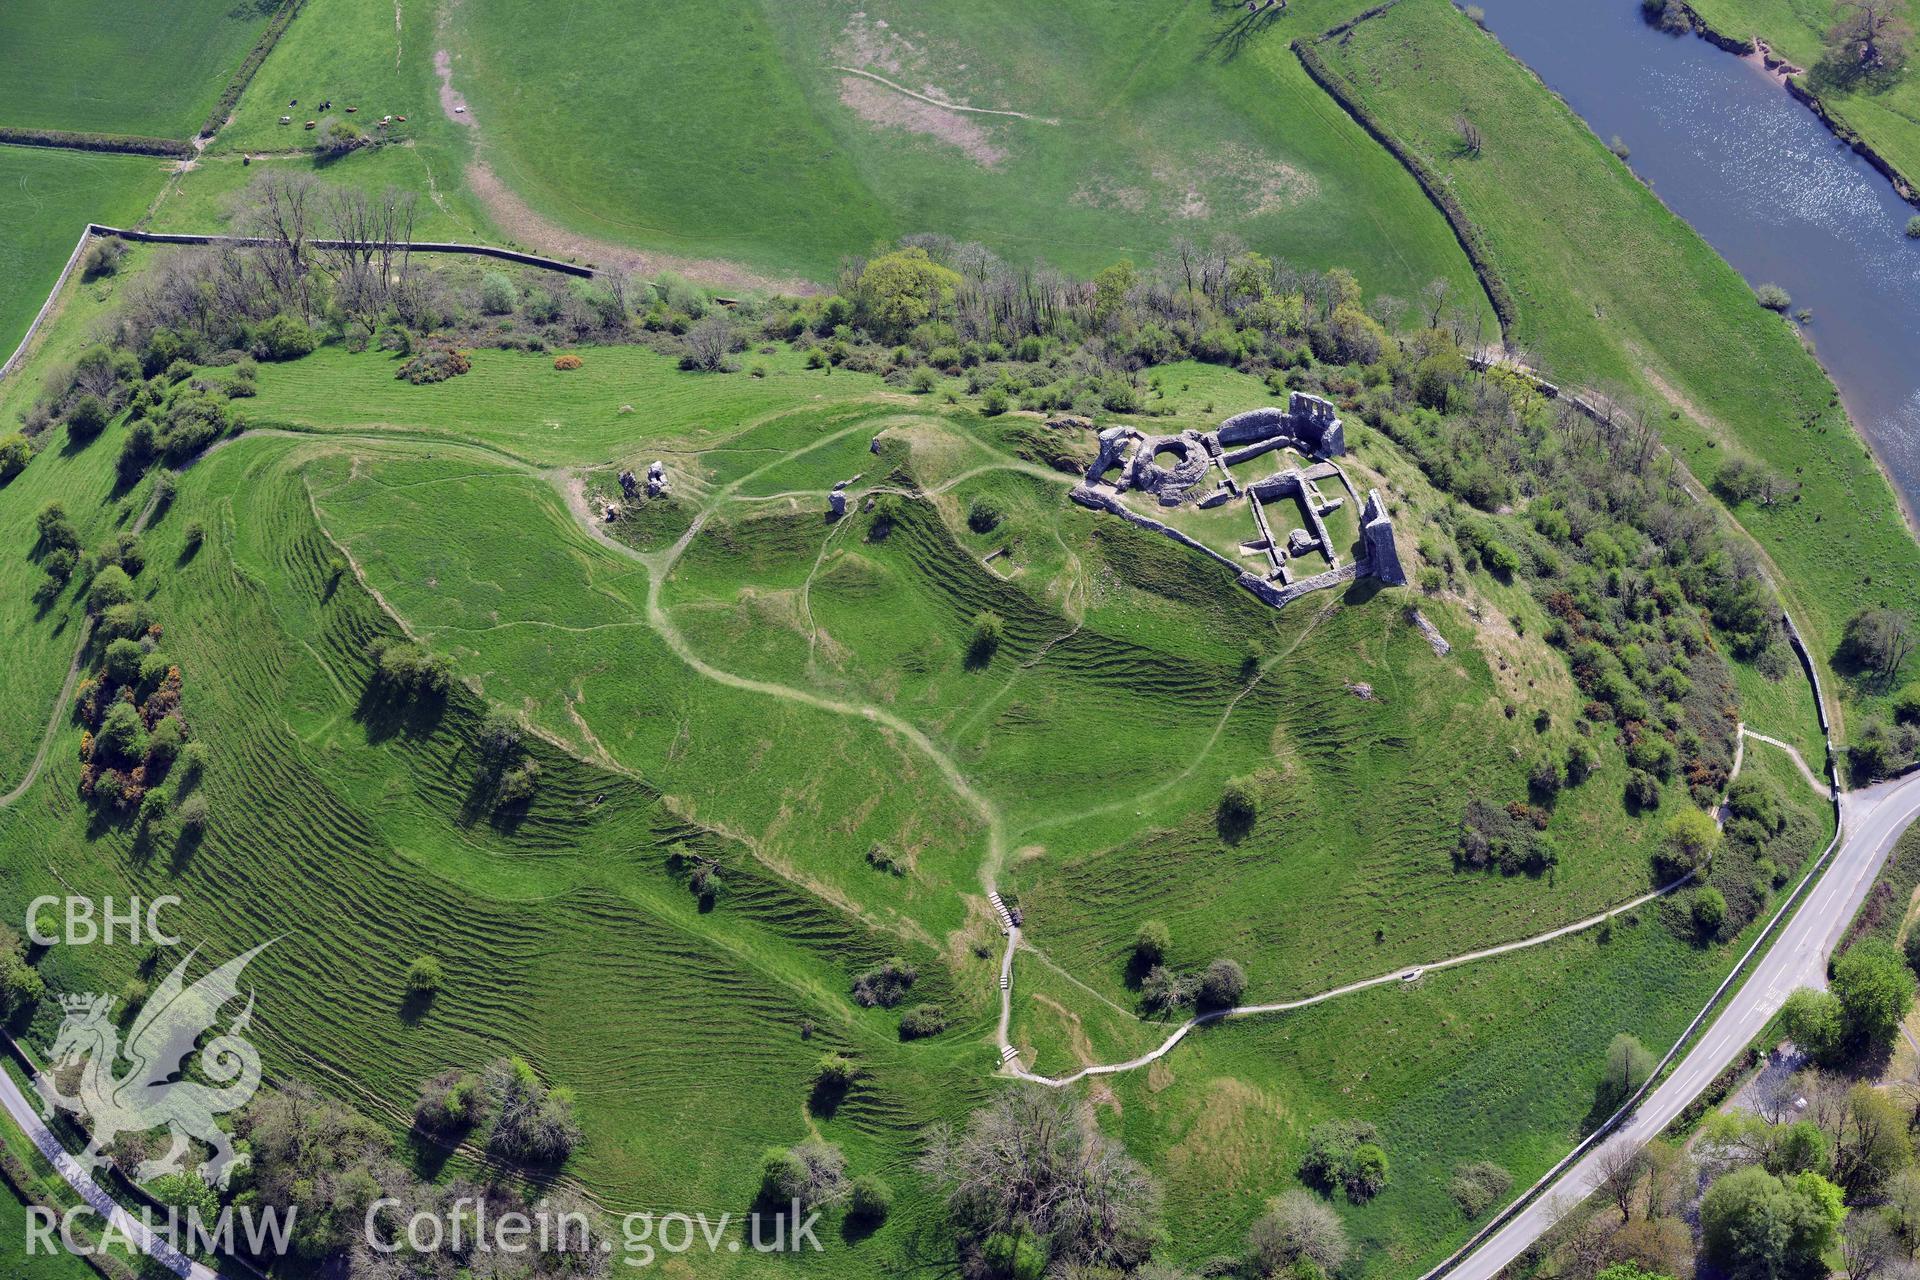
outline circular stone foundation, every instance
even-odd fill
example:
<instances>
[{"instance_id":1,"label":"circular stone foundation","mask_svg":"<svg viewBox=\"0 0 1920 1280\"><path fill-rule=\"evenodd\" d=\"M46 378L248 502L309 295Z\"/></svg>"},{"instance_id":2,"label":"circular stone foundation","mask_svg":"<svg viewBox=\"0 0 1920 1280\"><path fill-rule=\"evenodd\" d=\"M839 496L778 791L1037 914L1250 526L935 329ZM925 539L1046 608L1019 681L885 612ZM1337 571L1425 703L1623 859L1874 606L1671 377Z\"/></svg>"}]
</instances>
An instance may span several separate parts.
<instances>
[{"instance_id":1,"label":"circular stone foundation","mask_svg":"<svg viewBox=\"0 0 1920 1280\"><path fill-rule=\"evenodd\" d=\"M1203 442L1195 435L1153 437L1142 442L1135 454L1131 480L1134 488L1165 497L1176 497L1203 480L1210 464L1210 457Z\"/></svg>"}]
</instances>

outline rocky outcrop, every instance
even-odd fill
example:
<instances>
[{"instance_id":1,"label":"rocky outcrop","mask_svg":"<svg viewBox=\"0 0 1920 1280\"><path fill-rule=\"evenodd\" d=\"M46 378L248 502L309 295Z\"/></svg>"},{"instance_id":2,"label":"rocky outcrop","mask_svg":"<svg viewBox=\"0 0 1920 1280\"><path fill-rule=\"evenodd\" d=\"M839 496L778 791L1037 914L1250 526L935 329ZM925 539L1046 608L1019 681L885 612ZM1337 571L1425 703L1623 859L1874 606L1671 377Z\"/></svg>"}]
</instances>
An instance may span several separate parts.
<instances>
[{"instance_id":1,"label":"rocky outcrop","mask_svg":"<svg viewBox=\"0 0 1920 1280\"><path fill-rule=\"evenodd\" d=\"M1426 639L1436 655L1444 658L1451 650L1451 645L1432 622L1417 608L1408 609L1409 618Z\"/></svg>"}]
</instances>

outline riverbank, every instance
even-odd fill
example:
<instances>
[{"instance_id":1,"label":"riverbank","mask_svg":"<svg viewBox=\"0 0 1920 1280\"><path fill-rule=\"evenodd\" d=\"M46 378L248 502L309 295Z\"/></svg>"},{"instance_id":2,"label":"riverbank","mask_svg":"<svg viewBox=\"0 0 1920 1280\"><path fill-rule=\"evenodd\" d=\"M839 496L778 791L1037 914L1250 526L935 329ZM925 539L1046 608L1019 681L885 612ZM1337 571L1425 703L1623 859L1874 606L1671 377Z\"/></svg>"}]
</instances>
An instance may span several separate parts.
<instances>
[{"instance_id":1,"label":"riverbank","mask_svg":"<svg viewBox=\"0 0 1920 1280\"><path fill-rule=\"evenodd\" d=\"M1883 150L1865 137L1858 128L1847 122L1810 84L1807 71L1780 54L1759 32L1749 37L1736 36L1720 28L1685 0L1667 0L1667 12L1679 14L1696 36L1721 49L1744 58L1757 59L1790 96L1810 110L1831 133L1886 178L1901 199L1920 208L1920 181L1908 176Z\"/></svg>"},{"instance_id":2,"label":"riverbank","mask_svg":"<svg viewBox=\"0 0 1920 1280\"><path fill-rule=\"evenodd\" d=\"M1448 192L1517 305L1512 344L1549 376L1643 411L1629 420L1657 430L1686 469L1709 485L1731 459L1762 462L1790 483L1784 501L1734 504L1733 515L1761 547L1827 681L1846 619L1862 607L1906 607L1902 593L1920 578L1920 547L1885 475L1920 484L1920 460L1900 402L1916 390L1908 337L1920 327L1920 298L1908 279L1920 263L1892 216L1902 206L1873 172L1833 146L1820 125L1742 67L1688 41L1659 41L1632 7L1563 0L1484 0L1489 34L1442 0L1404 0L1339 39L1312 47L1329 79ZM1818 315L1821 361L1802 344L1805 328L1758 304L1752 286L1777 275ZM1839 733L1878 702L1840 683L1833 704ZM1861 437L1890 442L1905 465L1882 470ZM1601 140L1615 134L1633 140L1631 168ZM1851 415L1834 388L1842 373L1859 389ZM1481 146L1468 147L1461 120L1476 124Z\"/></svg>"},{"instance_id":3,"label":"riverbank","mask_svg":"<svg viewBox=\"0 0 1920 1280\"><path fill-rule=\"evenodd\" d=\"M1739 37L1717 29L1684 0L1667 0L1667 13L1678 15L1696 37L1755 66L1796 101L1807 108L1830 134L1848 146L1886 180L1901 199L1920 208L1920 188L1833 111L1806 82L1807 70L1779 53L1761 36ZM1881 451L1869 445L1869 452L1893 493L1902 518L1910 534L1920 541L1920 501L1902 487ZM1863 421L1839 378L1833 379L1850 418L1857 423ZM1821 359L1817 348L1813 348L1815 359Z\"/></svg>"}]
</instances>

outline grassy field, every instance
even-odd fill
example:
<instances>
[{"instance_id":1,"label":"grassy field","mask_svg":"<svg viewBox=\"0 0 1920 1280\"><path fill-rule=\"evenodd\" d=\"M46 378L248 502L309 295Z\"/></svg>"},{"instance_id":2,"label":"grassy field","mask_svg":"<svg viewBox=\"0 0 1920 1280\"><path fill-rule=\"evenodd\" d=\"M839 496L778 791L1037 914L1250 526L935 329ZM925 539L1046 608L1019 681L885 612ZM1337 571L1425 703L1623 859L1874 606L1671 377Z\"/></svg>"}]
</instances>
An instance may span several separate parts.
<instances>
[{"instance_id":1,"label":"grassy field","mask_svg":"<svg viewBox=\"0 0 1920 1280\"><path fill-rule=\"evenodd\" d=\"M79 451L69 449L64 426L55 426L44 440L44 452L58 464L31 466L0 490L0 542L7 546L5 575L19 589L0 593L0 627L4 627L8 649L21 658L0 690L0 791L10 790L25 772L42 739L51 703L63 682L84 613L74 591L68 591L44 609L31 598L40 571L25 557L36 541L34 522L39 509L52 500L62 503L71 515L85 547L93 547L132 523L148 497L145 485L126 493L116 486L112 448L98 445ZM40 392L43 372L74 356L145 254L137 252L128 258L127 274L90 283L72 282L63 295L57 317L47 328L33 360L19 373L0 383L0 432L12 430ZM0 163L10 153L0 147Z\"/></svg>"},{"instance_id":2,"label":"grassy field","mask_svg":"<svg viewBox=\"0 0 1920 1280\"><path fill-rule=\"evenodd\" d=\"M1920 76L1909 66L1891 79L1842 86L1829 75L1815 73L1810 82L1829 111L1892 164L1910 183L1920 179ZM1712 29L1739 38L1760 38L1779 56L1816 73L1825 55L1825 35L1837 18L1837 6L1830 0L1698 0L1690 5ZM1920 3L1909 0L1905 6L1908 21L1920 23Z\"/></svg>"},{"instance_id":3,"label":"grassy field","mask_svg":"<svg viewBox=\"0 0 1920 1280\"><path fill-rule=\"evenodd\" d=\"M1902 522L1891 492L1842 410L1828 380L1781 318L1757 306L1747 285L1625 168L1568 108L1446 0L1408 0L1319 50L1353 94L1449 182L1469 215L1484 230L1493 258L1519 301L1516 336L1553 374L1567 381L1638 389L1671 409L1661 434L1697 475L1711 478L1728 446L1762 457L1804 486L1793 502L1735 513L1768 554L1818 657L1831 661L1844 620L1859 607L1897 602L1901 584L1920 580L1920 547ZM1474 112L1503 122L1476 157L1458 149L1456 120L1471 93Z\"/></svg>"},{"instance_id":4,"label":"grassy field","mask_svg":"<svg viewBox=\"0 0 1920 1280\"><path fill-rule=\"evenodd\" d=\"M124 225L137 219L164 182L164 161L148 157L97 154L0 145L0 363L10 356L51 289L83 228L90 221ZM0 433L14 429L10 418Z\"/></svg>"},{"instance_id":5,"label":"grassy field","mask_svg":"<svg viewBox=\"0 0 1920 1280\"><path fill-rule=\"evenodd\" d=\"M1360 264L1368 285L1406 296L1437 274L1468 286L1465 260L1410 181L1307 81L1286 50L1286 38L1355 6L1309 0L1249 33L1237 8L1189 2L1143 15L1111 0L1081 0L1040 8L1003 1L956 10L888 4L854 13L819 0L779 5L739 0L699 9L590 0L559 16L489 0L466 6L448 37L454 85L471 101L484 156L505 182L542 214L580 232L684 256L734 259L771 272L830 280L842 255L924 229L984 242L1015 261L1044 260L1087 271L1122 257L1149 258L1176 237L1237 233L1256 247L1308 265ZM868 78L875 75L931 99L1019 115L955 111Z\"/></svg>"},{"instance_id":6,"label":"grassy field","mask_svg":"<svg viewBox=\"0 0 1920 1280\"><path fill-rule=\"evenodd\" d=\"M870 375L804 370L798 357L756 358L768 368L768 377L690 377L677 371L674 359L640 346L617 346L582 350L583 368L568 372L554 370L552 355L481 350L473 353L473 373L440 386L420 387L394 378L395 358L358 358L334 348L271 373L251 409L254 420L306 427L434 434L482 443L518 459L548 464L593 465L626 456L647 441L690 440L695 446L734 433L759 417L809 404L823 408L877 392L880 380Z\"/></svg>"},{"instance_id":7,"label":"grassy field","mask_svg":"<svg viewBox=\"0 0 1920 1280\"><path fill-rule=\"evenodd\" d=\"M98 1280L98 1274L82 1258L58 1249L56 1244L56 1252L50 1255L42 1251L31 1256L13 1257L9 1264L11 1276L18 1280ZM10 1255L19 1251L14 1248L13 1242L26 1240L29 1227L27 1208L9 1189L0 1188L0 1237L9 1243L4 1247ZM58 1240L57 1227L54 1239Z\"/></svg>"},{"instance_id":8,"label":"grassy field","mask_svg":"<svg viewBox=\"0 0 1920 1280\"><path fill-rule=\"evenodd\" d=\"M72 7L53 0L16 0L0 12L0 125L183 138L197 131L277 6L272 0L198 0L162 6L138 0L104 0L88 5L82 22Z\"/></svg>"}]
</instances>

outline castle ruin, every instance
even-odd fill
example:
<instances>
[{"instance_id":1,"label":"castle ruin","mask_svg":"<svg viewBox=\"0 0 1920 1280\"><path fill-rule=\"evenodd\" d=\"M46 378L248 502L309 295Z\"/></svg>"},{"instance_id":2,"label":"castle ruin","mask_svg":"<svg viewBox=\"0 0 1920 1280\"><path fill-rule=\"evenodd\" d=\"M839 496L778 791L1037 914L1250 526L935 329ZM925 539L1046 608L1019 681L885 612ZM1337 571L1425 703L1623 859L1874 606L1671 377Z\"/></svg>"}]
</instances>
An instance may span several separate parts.
<instances>
[{"instance_id":1,"label":"castle ruin","mask_svg":"<svg viewBox=\"0 0 1920 1280\"><path fill-rule=\"evenodd\" d=\"M1081 505L1114 514L1200 551L1231 569L1242 587L1277 608L1306 593L1360 577L1372 577L1393 586L1406 581L1395 545L1391 520L1378 490L1369 490L1364 503L1336 459L1345 454L1344 428L1330 400L1294 391L1285 410L1268 406L1232 416L1210 433L1189 429L1174 435L1150 436L1130 426L1113 426L1099 433L1099 454L1070 496ZM1258 556L1253 569L1165 522L1146 515L1124 500L1129 492L1150 496L1163 508L1215 508L1244 499L1251 516L1251 536L1239 543L1242 556ZM1348 504L1358 509L1360 555L1344 562L1327 528L1326 517ZM1244 485L1231 470L1270 453L1278 454L1274 472ZM1320 486L1331 479L1344 491L1329 496Z\"/></svg>"}]
</instances>

